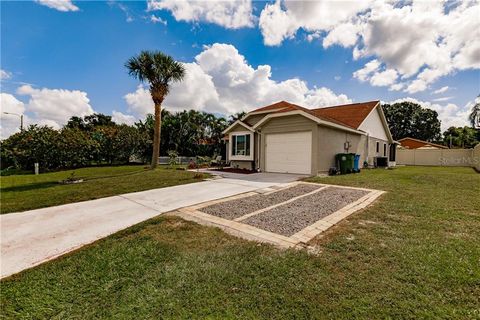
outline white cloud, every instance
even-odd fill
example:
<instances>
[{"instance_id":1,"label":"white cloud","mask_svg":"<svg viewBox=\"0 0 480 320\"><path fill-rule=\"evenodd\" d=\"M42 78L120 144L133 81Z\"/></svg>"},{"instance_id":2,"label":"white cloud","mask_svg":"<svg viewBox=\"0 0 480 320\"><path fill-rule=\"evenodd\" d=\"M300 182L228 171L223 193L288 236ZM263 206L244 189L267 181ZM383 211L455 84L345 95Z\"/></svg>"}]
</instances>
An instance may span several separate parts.
<instances>
[{"instance_id":1,"label":"white cloud","mask_svg":"<svg viewBox=\"0 0 480 320\"><path fill-rule=\"evenodd\" d=\"M433 99L433 101L437 102L441 102L450 100L454 98L453 96L447 96L449 97L444 97Z\"/></svg>"},{"instance_id":2,"label":"white cloud","mask_svg":"<svg viewBox=\"0 0 480 320\"><path fill-rule=\"evenodd\" d=\"M158 23L162 24L166 26L167 25L167 21L162 19L161 17L158 17L153 14L150 17L150 21L154 23Z\"/></svg>"},{"instance_id":3,"label":"white cloud","mask_svg":"<svg viewBox=\"0 0 480 320\"><path fill-rule=\"evenodd\" d=\"M302 29L308 32L314 33L318 31L329 31L333 29L332 35L324 43L325 48L338 41L349 46L355 44L357 30L357 26L352 24L335 29L338 26L343 22L348 22L357 14L368 8L370 1L277 1L273 4L267 4L260 14L259 25L263 35L265 44L274 46L279 45L286 39L293 37L298 30Z\"/></svg>"},{"instance_id":4,"label":"white cloud","mask_svg":"<svg viewBox=\"0 0 480 320\"><path fill-rule=\"evenodd\" d=\"M5 71L7 70L0 69L0 79L3 80L10 79L12 75L11 72Z\"/></svg>"},{"instance_id":5,"label":"white cloud","mask_svg":"<svg viewBox=\"0 0 480 320\"><path fill-rule=\"evenodd\" d=\"M365 65L363 68L358 70L353 73L353 76L362 82L368 81L371 78L372 74L378 70L381 64L378 60L374 59L367 63Z\"/></svg>"},{"instance_id":6,"label":"white cloud","mask_svg":"<svg viewBox=\"0 0 480 320\"><path fill-rule=\"evenodd\" d=\"M298 29L304 30L308 41L324 36L322 45L326 48L335 45L346 47L353 47L353 59L372 57L379 62L382 70L393 70L377 76L369 83L376 85L390 84L395 72L401 77L403 85L397 83L389 85L391 90L398 90L401 86L406 92L413 93L423 91L440 78L459 70L480 69L480 1L451 2L443 1L323 1L300 2L291 0L278 1L273 4L267 4L260 15L259 25L266 45L280 45L285 39L294 37ZM356 76L360 81L364 81L361 76Z\"/></svg>"},{"instance_id":7,"label":"white cloud","mask_svg":"<svg viewBox=\"0 0 480 320\"><path fill-rule=\"evenodd\" d=\"M5 93L0 93L0 138L2 139L7 137L14 133L19 131L20 124L20 120L19 116L11 114L6 114L3 112L14 113L20 115L25 113L25 107L24 103L15 98L13 95ZM24 121L27 121L26 117L24 117Z\"/></svg>"},{"instance_id":8,"label":"white cloud","mask_svg":"<svg viewBox=\"0 0 480 320\"><path fill-rule=\"evenodd\" d=\"M325 87L317 88L309 88L306 82L298 78L294 78L278 81L272 80L271 69L270 65L261 65L256 68L250 65L233 45L215 43L210 46L206 46L202 52L195 57L195 62L185 64L187 72L184 81L172 85L170 92L164 103L164 107L173 111L188 109L193 109L226 114L230 114L240 111L248 111L261 106L284 100L307 107L319 107L352 102L345 94L337 94ZM135 92L127 94L125 98L131 112L140 117L152 112L153 104L150 94L146 88L139 86Z\"/></svg>"},{"instance_id":9,"label":"white cloud","mask_svg":"<svg viewBox=\"0 0 480 320\"><path fill-rule=\"evenodd\" d=\"M458 105L452 103L442 104L427 102L415 99L415 98L408 97L406 98L400 99L387 103L391 104L399 102L407 101L417 103L426 108L432 109L437 111L439 120L441 120L441 128L442 132L446 130L452 126L461 127L465 126L469 124L468 120L468 116L471 108L472 103L471 102L462 107L456 106Z\"/></svg>"},{"instance_id":10,"label":"white cloud","mask_svg":"<svg viewBox=\"0 0 480 320\"><path fill-rule=\"evenodd\" d=\"M143 119L148 113L154 113L154 104L149 91L142 85L138 85L136 92L125 94L124 98L128 106L128 110L134 113Z\"/></svg>"},{"instance_id":11,"label":"white cloud","mask_svg":"<svg viewBox=\"0 0 480 320\"><path fill-rule=\"evenodd\" d=\"M79 9L78 7L73 4L71 0L35 0L40 4L56 10L64 12L73 11L78 11Z\"/></svg>"},{"instance_id":12,"label":"white cloud","mask_svg":"<svg viewBox=\"0 0 480 320\"><path fill-rule=\"evenodd\" d=\"M372 86L390 86L391 90L397 90L400 88L398 84L395 83L398 77L397 71L393 69L388 69L382 70L380 62L376 59L369 61L363 68L358 70L353 73L354 78L356 78L362 82L369 81Z\"/></svg>"},{"instance_id":13,"label":"white cloud","mask_svg":"<svg viewBox=\"0 0 480 320\"><path fill-rule=\"evenodd\" d=\"M123 124L132 125L135 123L136 119L134 116L126 114L113 110L112 113L112 121L113 121L118 124Z\"/></svg>"},{"instance_id":14,"label":"white cloud","mask_svg":"<svg viewBox=\"0 0 480 320\"><path fill-rule=\"evenodd\" d=\"M440 94L445 92L450 88L447 86L443 86L445 87L442 87L434 91L433 94Z\"/></svg>"},{"instance_id":15,"label":"white cloud","mask_svg":"<svg viewBox=\"0 0 480 320\"><path fill-rule=\"evenodd\" d=\"M26 111L33 113L35 117L32 120L32 122L49 124L55 128L58 128L65 124L71 116L77 116L82 117L94 113L93 109L90 105L87 93L78 90L52 89L45 88L41 89L36 89L29 85L23 85L17 89L17 94L22 95L29 96L29 100L26 106Z\"/></svg>"},{"instance_id":16,"label":"white cloud","mask_svg":"<svg viewBox=\"0 0 480 320\"><path fill-rule=\"evenodd\" d=\"M254 17L252 13L252 7L251 0L210 1L196 1L186 0L182 1L170 0L148 0L148 11L159 10L169 10L177 21L198 22L207 22L217 24L226 28L235 29L246 27L253 27L254 23Z\"/></svg>"}]
</instances>

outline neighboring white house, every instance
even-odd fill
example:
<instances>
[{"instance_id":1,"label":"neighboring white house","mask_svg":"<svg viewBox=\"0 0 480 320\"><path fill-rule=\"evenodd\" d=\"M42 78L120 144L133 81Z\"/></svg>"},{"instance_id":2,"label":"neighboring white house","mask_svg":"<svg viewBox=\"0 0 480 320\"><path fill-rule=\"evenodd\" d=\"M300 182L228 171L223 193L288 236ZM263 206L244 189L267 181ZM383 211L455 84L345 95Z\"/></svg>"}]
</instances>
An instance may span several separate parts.
<instances>
[{"instance_id":1,"label":"neighboring white house","mask_svg":"<svg viewBox=\"0 0 480 320\"><path fill-rule=\"evenodd\" d=\"M394 163L396 144L393 140L379 101L375 101L314 109L309 109L283 101L251 111L240 120L236 121L224 131L227 148L227 157L234 167L270 172L297 173L315 175L321 172L325 172L335 165L335 154L347 152L359 154L361 167L365 160L369 165Z\"/></svg>"}]
</instances>

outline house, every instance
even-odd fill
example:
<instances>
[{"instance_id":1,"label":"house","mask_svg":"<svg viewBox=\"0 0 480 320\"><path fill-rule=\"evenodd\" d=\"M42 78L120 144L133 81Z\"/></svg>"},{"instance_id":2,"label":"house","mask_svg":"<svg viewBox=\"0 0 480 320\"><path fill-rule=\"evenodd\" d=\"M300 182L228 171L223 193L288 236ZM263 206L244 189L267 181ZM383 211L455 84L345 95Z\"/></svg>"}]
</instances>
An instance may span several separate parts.
<instances>
[{"instance_id":1,"label":"house","mask_svg":"<svg viewBox=\"0 0 480 320\"><path fill-rule=\"evenodd\" d=\"M269 172L292 173L315 175L322 172L326 172L335 165L335 154L346 152L360 154L360 167L365 161L370 165L387 165L389 161L394 166L396 143L392 137L379 101L375 101L314 109L309 109L284 101L254 110L248 113L240 120L236 121L223 132L228 135L227 158L233 167Z\"/></svg>"},{"instance_id":2,"label":"house","mask_svg":"<svg viewBox=\"0 0 480 320\"><path fill-rule=\"evenodd\" d=\"M399 148L406 149L448 149L448 147L441 145L421 140L409 137L408 137L397 140L400 144Z\"/></svg>"}]
</instances>

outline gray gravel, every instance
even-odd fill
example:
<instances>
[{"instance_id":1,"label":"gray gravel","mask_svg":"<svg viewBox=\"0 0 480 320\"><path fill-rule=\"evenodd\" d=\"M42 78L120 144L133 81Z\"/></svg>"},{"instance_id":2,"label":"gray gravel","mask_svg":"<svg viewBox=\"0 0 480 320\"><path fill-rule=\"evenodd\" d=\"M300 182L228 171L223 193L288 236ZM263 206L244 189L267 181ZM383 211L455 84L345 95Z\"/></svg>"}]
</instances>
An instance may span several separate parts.
<instances>
[{"instance_id":1,"label":"gray gravel","mask_svg":"<svg viewBox=\"0 0 480 320\"><path fill-rule=\"evenodd\" d=\"M258 210L274 205L315 190L323 186L320 185L304 184L300 184L295 186L284 189L267 194L256 195L240 199L232 200L220 203L214 204L210 206L199 209L199 211L227 219L233 219Z\"/></svg>"},{"instance_id":2,"label":"gray gravel","mask_svg":"<svg viewBox=\"0 0 480 320\"><path fill-rule=\"evenodd\" d=\"M314 194L284 205L277 207L244 220L242 222L268 231L287 236L290 236L328 215L357 200L368 193L368 191L340 188L331 188L331 187Z\"/></svg>"}]
</instances>

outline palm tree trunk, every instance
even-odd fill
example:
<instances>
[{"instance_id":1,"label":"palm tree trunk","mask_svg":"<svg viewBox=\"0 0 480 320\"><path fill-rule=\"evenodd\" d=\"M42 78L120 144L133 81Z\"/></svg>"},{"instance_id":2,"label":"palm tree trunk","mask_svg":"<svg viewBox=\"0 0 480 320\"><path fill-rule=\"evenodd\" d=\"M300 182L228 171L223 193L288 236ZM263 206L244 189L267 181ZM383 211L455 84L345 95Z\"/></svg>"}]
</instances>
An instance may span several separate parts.
<instances>
[{"instance_id":1,"label":"palm tree trunk","mask_svg":"<svg viewBox=\"0 0 480 320\"><path fill-rule=\"evenodd\" d=\"M161 126L161 104L159 103L155 103L155 112L154 119L155 117L154 132L153 147L152 158L150 168L154 170L157 166L159 158L160 152L160 148Z\"/></svg>"}]
</instances>

